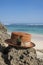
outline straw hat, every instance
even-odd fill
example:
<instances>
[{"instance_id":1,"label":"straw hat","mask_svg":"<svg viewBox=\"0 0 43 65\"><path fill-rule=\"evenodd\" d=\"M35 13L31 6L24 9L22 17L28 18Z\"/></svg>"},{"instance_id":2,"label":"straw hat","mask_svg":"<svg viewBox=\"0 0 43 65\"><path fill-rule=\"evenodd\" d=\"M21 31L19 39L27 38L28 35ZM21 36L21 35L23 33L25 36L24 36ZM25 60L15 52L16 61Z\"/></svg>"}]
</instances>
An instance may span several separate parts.
<instances>
[{"instance_id":1,"label":"straw hat","mask_svg":"<svg viewBox=\"0 0 43 65\"><path fill-rule=\"evenodd\" d=\"M26 48L30 47L34 47L36 45L32 42L31 41L31 34L29 34L21 32L12 32L11 35L11 39L6 39L5 42L9 45L13 46Z\"/></svg>"}]
</instances>

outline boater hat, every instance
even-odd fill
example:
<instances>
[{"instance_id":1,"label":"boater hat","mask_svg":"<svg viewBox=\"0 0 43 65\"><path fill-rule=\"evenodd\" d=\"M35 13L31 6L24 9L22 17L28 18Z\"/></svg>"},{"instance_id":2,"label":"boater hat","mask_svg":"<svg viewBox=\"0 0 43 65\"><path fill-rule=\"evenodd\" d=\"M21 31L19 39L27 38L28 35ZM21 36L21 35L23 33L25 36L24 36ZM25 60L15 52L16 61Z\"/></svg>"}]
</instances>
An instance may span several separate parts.
<instances>
[{"instance_id":1,"label":"boater hat","mask_svg":"<svg viewBox=\"0 0 43 65\"><path fill-rule=\"evenodd\" d=\"M26 48L30 47L34 47L36 45L32 42L31 41L31 34L29 34L22 32L12 32L11 35L11 39L6 39L5 42L9 45L13 46Z\"/></svg>"}]
</instances>

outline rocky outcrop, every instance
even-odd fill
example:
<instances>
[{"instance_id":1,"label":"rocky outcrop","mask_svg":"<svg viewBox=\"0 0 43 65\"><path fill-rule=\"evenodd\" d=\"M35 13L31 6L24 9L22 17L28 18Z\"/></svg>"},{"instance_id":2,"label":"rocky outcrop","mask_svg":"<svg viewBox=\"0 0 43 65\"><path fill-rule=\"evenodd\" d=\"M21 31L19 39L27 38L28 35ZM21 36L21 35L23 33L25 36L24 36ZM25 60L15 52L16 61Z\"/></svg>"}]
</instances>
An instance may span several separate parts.
<instances>
[{"instance_id":1,"label":"rocky outcrop","mask_svg":"<svg viewBox=\"0 0 43 65\"><path fill-rule=\"evenodd\" d=\"M3 26L0 22L0 31L6 33L7 31L7 30L4 25Z\"/></svg>"},{"instance_id":2,"label":"rocky outcrop","mask_svg":"<svg viewBox=\"0 0 43 65\"><path fill-rule=\"evenodd\" d=\"M0 22L0 43L2 46L6 46L5 40L9 38L11 37L9 36L11 35L7 34L7 30L4 25L3 26Z\"/></svg>"},{"instance_id":3,"label":"rocky outcrop","mask_svg":"<svg viewBox=\"0 0 43 65\"><path fill-rule=\"evenodd\" d=\"M28 49L21 49L21 48L11 48L9 53L8 53L8 58L9 60L11 59L10 63L11 62L11 65L38 65L37 60L36 59L37 57L35 49L32 48L28 48ZM11 58L12 58L12 59Z\"/></svg>"},{"instance_id":4,"label":"rocky outcrop","mask_svg":"<svg viewBox=\"0 0 43 65\"><path fill-rule=\"evenodd\" d=\"M43 60L37 58L36 50L33 48L28 48L26 49L22 48L18 48L10 46L6 48L1 46L0 47L0 64L3 65L43 65Z\"/></svg>"}]
</instances>

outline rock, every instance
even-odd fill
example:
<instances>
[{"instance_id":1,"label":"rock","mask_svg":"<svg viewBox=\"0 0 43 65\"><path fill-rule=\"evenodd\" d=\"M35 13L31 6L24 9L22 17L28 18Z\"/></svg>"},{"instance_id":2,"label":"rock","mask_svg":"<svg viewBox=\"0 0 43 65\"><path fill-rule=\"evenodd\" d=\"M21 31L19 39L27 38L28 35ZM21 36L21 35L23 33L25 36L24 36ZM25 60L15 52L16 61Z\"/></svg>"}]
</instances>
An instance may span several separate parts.
<instances>
[{"instance_id":1,"label":"rock","mask_svg":"<svg viewBox=\"0 0 43 65\"><path fill-rule=\"evenodd\" d=\"M7 65L4 61L4 59L2 57L2 53L0 53L0 65Z\"/></svg>"},{"instance_id":2,"label":"rock","mask_svg":"<svg viewBox=\"0 0 43 65\"><path fill-rule=\"evenodd\" d=\"M0 22L0 44L3 46L5 46L9 45L5 43L5 40L10 38L10 36L7 32L7 30L4 25L3 26Z\"/></svg>"},{"instance_id":3,"label":"rock","mask_svg":"<svg viewBox=\"0 0 43 65\"><path fill-rule=\"evenodd\" d=\"M37 61L38 65L43 65L43 60L39 58L37 58Z\"/></svg>"},{"instance_id":4,"label":"rock","mask_svg":"<svg viewBox=\"0 0 43 65\"><path fill-rule=\"evenodd\" d=\"M0 45L0 65L8 65L4 62L4 58L2 57L3 55L3 53L2 53L4 49L5 48Z\"/></svg>"},{"instance_id":5,"label":"rock","mask_svg":"<svg viewBox=\"0 0 43 65\"><path fill-rule=\"evenodd\" d=\"M7 32L7 30L4 25L0 23L0 30L5 33Z\"/></svg>"},{"instance_id":6,"label":"rock","mask_svg":"<svg viewBox=\"0 0 43 65\"><path fill-rule=\"evenodd\" d=\"M11 65L15 65L13 64L18 65L38 65L37 60L36 61L37 55L35 49L31 48L26 49L22 49L18 48L20 49L16 48L11 48L9 53L8 54L9 61L12 56L11 62L10 60L11 64Z\"/></svg>"}]
</instances>

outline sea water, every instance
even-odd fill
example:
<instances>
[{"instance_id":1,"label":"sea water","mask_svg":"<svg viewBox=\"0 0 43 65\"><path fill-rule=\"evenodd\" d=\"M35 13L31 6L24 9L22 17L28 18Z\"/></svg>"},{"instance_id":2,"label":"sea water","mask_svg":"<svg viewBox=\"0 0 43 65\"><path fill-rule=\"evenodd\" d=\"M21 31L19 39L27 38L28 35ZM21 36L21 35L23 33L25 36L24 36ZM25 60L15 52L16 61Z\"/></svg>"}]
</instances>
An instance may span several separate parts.
<instances>
[{"instance_id":1,"label":"sea water","mask_svg":"<svg viewBox=\"0 0 43 65\"><path fill-rule=\"evenodd\" d=\"M14 31L20 32L24 32L37 34L43 34L43 25L30 25L24 24L26 25L22 24L14 24L10 25L6 25L6 29L7 27L8 32L14 32L12 31L16 32Z\"/></svg>"}]
</instances>

